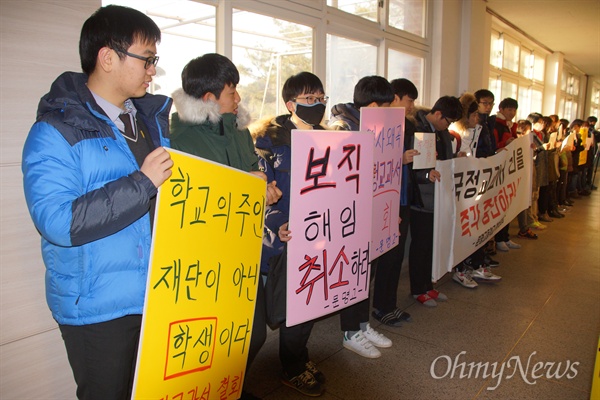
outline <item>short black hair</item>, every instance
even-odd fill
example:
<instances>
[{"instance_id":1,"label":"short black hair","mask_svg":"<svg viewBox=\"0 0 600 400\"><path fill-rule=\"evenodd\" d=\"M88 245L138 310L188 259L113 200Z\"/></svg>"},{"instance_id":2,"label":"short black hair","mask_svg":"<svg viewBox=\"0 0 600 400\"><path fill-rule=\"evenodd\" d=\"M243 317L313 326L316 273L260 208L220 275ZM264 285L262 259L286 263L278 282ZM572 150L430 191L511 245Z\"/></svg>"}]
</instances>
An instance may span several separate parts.
<instances>
[{"instance_id":1,"label":"short black hair","mask_svg":"<svg viewBox=\"0 0 600 400\"><path fill-rule=\"evenodd\" d=\"M541 120L545 123L543 120L543 115L539 113L533 112L535 113L531 113L527 116L527 120L531 122L532 124L532 125L539 122Z\"/></svg>"},{"instance_id":2,"label":"short black hair","mask_svg":"<svg viewBox=\"0 0 600 400\"><path fill-rule=\"evenodd\" d=\"M532 130L532 125L531 121L530 121L526 119L522 120L519 120L517 123L517 132L519 133L523 133L526 129Z\"/></svg>"},{"instance_id":3,"label":"short black hair","mask_svg":"<svg viewBox=\"0 0 600 400\"><path fill-rule=\"evenodd\" d=\"M398 78L400 79L395 79L390 82L394 93L396 95L401 99L407 94L411 99L416 100L418 97L418 92L417 88L410 80L403 78Z\"/></svg>"},{"instance_id":4,"label":"short black hair","mask_svg":"<svg viewBox=\"0 0 600 400\"><path fill-rule=\"evenodd\" d=\"M593 116L589 116L587 119L588 124L593 122L593 124L597 123L598 120L597 117Z\"/></svg>"},{"instance_id":5,"label":"short black hair","mask_svg":"<svg viewBox=\"0 0 600 400\"><path fill-rule=\"evenodd\" d=\"M184 68L181 75L182 81L182 87L185 93L191 96L199 99L207 93L212 93L218 100L226 85L231 85L236 86L239 82L239 72L231 60L224 56L216 53L209 53L191 60Z\"/></svg>"},{"instance_id":6,"label":"short black hair","mask_svg":"<svg viewBox=\"0 0 600 400\"><path fill-rule=\"evenodd\" d=\"M480 89L475 92L474 95L478 103L484 98L488 98L495 99L495 97L493 93L489 90L485 89Z\"/></svg>"},{"instance_id":7,"label":"short black hair","mask_svg":"<svg viewBox=\"0 0 600 400\"><path fill-rule=\"evenodd\" d=\"M150 42L157 43L161 40L161 30L151 18L139 11L128 7L110 5L105 7L101 7L88 18L83 25L80 36L79 47L80 61L83 72L89 75L95 70L99 51L104 47L108 47L116 51L121 59L127 55L123 54L135 41L146 43Z\"/></svg>"},{"instance_id":8,"label":"short black hair","mask_svg":"<svg viewBox=\"0 0 600 400\"><path fill-rule=\"evenodd\" d=\"M499 105L499 109L510 108L518 109L518 101L512 98L506 98L502 100Z\"/></svg>"},{"instance_id":9,"label":"short black hair","mask_svg":"<svg viewBox=\"0 0 600 400\"><path fill-rule=\"evenodd\" d=\"M283 101L286 103L294 99L303 93L309 93L324 92L323 84L317 76L309 72L304 71L288 78L283 85L282 94Z\"/></svg>"},{"instance_id":10,"label":"short black hair","mask_svg":"<svg viewBox=\"0 0 600 400\"><path fill-rule=\"evenodd\" d=\"M569 126L569 129L572 130L577 126L580 127L584 125L584 121L580 119L574 119Z\"/></svg>"},{"instance_id":11,"label":"short black hair","mask_svg":"<svg viewBox=\"0 0 600 400\"><path fill-rule=\"evenodd\" d=\"M457 121L462 118L463 113L463 109L462 105L460 101L457 97L451 96L443 96L436 101L430 112L432 114L437 111L441 112L442 116L451 120Z\"/></svg>"},{"instance_id":12,"label":"short black hair","mask_svg":"<svg viewBox=\"0 0 600 400\"><path fill-rule=\"evenodd\" d=\"M359 109L364 106L366 106L374 102L380 106L385 103L391 103L394 99L394 92L389 82L384 78L380 76L367 76L360 79L357 83L354 88L353 102L355 107Z\"/></svg>"}]
</instances>

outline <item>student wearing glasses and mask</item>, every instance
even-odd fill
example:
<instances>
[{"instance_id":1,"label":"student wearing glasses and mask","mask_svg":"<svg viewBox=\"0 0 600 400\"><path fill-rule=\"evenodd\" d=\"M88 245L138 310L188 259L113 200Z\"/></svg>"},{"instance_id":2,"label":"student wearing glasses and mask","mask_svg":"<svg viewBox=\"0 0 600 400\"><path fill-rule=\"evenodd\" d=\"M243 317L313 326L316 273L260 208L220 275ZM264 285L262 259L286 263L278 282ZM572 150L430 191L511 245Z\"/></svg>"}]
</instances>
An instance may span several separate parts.
<instances>
[{"instance_id":1,"label":"student wearing glasses and mask","mask_svg":"<svg viewBox=\"0 0 600 400\"><path fill-rule=\"evenodd\" d=\"M290 200L291 137L293 129L308 130L323 130L327 128L322 123L328 98L325 94L321 80L315 75L309 72L301 72L288 78L284 84L282 91L282 98L289 113L274 118L270 117L254 123L250 128L260 160L261 169L266 171L268 181L275 180L282 192L280 200L266 209L265 218L265 231L263 235L263 250L261 260L261 273L267 276L269 269L282 262L278 267L286 268L285 243L292 239L292 233L288 228ZM282 367L282 383L308 396L320 396L324 391L325 376L316 367L309 357L307 343L315 321L310 321L286 328L284 320L279 327L279 356Z\"/></svg>"}]
</instances>

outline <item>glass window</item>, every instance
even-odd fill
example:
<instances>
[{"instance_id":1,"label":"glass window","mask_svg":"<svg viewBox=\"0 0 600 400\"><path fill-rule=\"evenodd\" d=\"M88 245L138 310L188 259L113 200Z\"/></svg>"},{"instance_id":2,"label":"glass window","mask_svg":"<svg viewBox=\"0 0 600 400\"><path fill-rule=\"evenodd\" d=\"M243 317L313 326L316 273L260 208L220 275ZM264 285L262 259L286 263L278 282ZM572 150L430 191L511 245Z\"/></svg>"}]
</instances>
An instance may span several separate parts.
<instances>
[{"instance_id":1,"label":"glass window","mask_svg":"<svg viewBox=\"0 0 600 400\"><path fill-rule=\"evenodd\" d=\"M593 115L597 117L599 117L600 109L600 87L594 86L592 90L591 102L589 115Z\"/></svg>"},{"instance_id":2,"label":"glass window","mask_svg":"<svg viewBox=\"0 0 600 400\"><path fill-rule=\"evenodd\" d=\"M312 40L313 30L309 27L293 23L287 21L240 10L233 10L233 41L232 60L240 72L240 83L237 89L242 99L242 104L247 107L253 117L259 118L271 115L279 115L286 112L285 106L281 99L281 89L286 79L293 75L303 71L312 71Z\"/></svg>"},{"instance_id":3,"label":"glass window","mask_svg":"<svg viewBox=\"0 0 600 400\"><path fill-rule=\"evenodd\" d=\"M378 21L378 6L379 0L327 0L327 5L341 10L349 13L355 15L365 18L372 21Z\"/></svg>"},{"instance_id":4,"label":"glass window","mask_svg":"<svg viewBox=\"0 0 600 400\"><path fill-rule=\"evenodd\" d=\"M562 72L561 86L561 90L565 92L567 91L568 81L568 75L566 71L564 69Z\"/></svg>"},{"instance_id":5,"label":"glass window","mask_svg":"<svg viewBox=\"0 0 600 400\"><path fill-rule=\"evenodd\" d=\"M377 49L375 46L341 37L332 35L327 35L327 80L327 94L330 96L329 107L339 103L343 103L352 102L354 87L360 78L370 75L375 75L377 71Z\"/></svg>"},{"instance_id":6,"label":"glass window","mask_svg":"<svg viewBox=\"0 0 600 400\"><path fill-rule=\"evenodd\" d=\"M568 119L570 122L573 118L572 117L573 113L573 102L569 99L567 99L565 103L565 116L564 118Z\"/></svg>"},{"instance_id":7,"label":"glass window","mask_svg":"<svg viewBox=\"0 0 600 400\"><path fill-rule=\"evenodd\" d=\"M575 96L578 96L579 94L579 88L580 82L578 77L577 76L573 76L572 83L572 87L570 93Z\"/></svg>"},{"instance_id":8,"label":"glass window","mask_svg":"<svg viewBox=\"0 0 600 400\"><path fill-rule=\"evenodd\" d=\"M531 111L541 113L542 111L542 106L543 92L540 90L536 89L532 89L531 92Z\"/></svg>"},{"instance_id":9,"label":"glass window","mask_svg":"<svg viewBox=\"0 0 600 400\"><path fill-rule=\"evenodd\" d=\"M425 35L425 21L426 11L425 0L390 0L389 5L389 25L395 28L400 29L419 36L424 37Z\"/></svg>"},{"instance_id":10,"label":"glass window","mask_svg":"<svg viewBox=\"0 0 600 400\"><path fill-rule=\"evenodd\" d=\"M517 84L512 82L508 82L506 80L502 82L502 87L501 94L500 98L496 98L496 104L498 104L502 99L510 97L510 98L517 99Z\"/></svg>"},{"instance_id":11,"label":"glass window","mask_svg":"<svg viewBox=\"0 0 600 400\"><path fill-rule=\"evenodd\" d=\"M497 68L502 68L503 41L502 35L498 32L492 31L491 39L490 56L490 64Z\"/></svg>"},{"instance_id":12,"label":"glass window","mask_svg":"<svg viewBox=\"0 0 600 400\"><path fill-rule=\"evenodd\" d=\"M215 16L216 10L214 6L198 3L194 1L180 0L168 3L158 0L125 0L113 1L103 1L104 5L116 4L135 8L151 17L161 29L162 35L162 40L157 46L157 52L160 58L156 69L157 73L152 82L148 92L170 96L177 89L181 87L181 72L186 64L192 59L206 53L215 52L216 33L215 26Z\"/></svg>"},{"instance_id":13,"label":"glass window","mask_svg":"<svg viewBox=\"0 0 600 400\"><path fill-rule=\"evenodd\" d=\"M518 72L519 66L519 61L520 49L518 44L510 40L504 40L504 50L503 54L502 65L503 69L506 69L514 72Z\"/></svg>"},{"instance_id":14,"label":"glass window","mask_svg":"<svg viewBox=\"0 0 600 400\"><path fill-rule=\"evenodd\" d=\"M501 93L501 86L502 82L499 76L493 76L495 77L490 77L489 80L488 88L494 95L496 102L500 102L497 99L500 97Z\"/></svg>"},{"instance_id":15,"label":"glass window","mask_svg":"<svg viewBox=\"0 0 600 400\"><path fill-rule=\"evenodd\" d=\"M405 78L411 81L417 88L420 95L422 92L424 58L422 58L398 51L390 49L388 53L388 77L390 81L399 78Z\"/></svg>"},{"instance_id":16,"label":"glass window","mask_svg":"<svg viewBox=\"0 0 600 400\"><path fill-rule=\"evenodd\" d=\"M519 106L517 110L517 119L526 119L529 114L530 114L531 110L531 93L529 88L524 86L520 86L518 91L519 95L518 96L518 100Z\"/></svg>"},{"instance_id":17,"label":"glass window","mask_svg":"<svg viewBox=\"0 0 600 400\"><path fill-rule=\"evenodd\" d=\"M533 68L534 56L530 50L525 48L521 48L520 65L520 74L524 77L531 79L533 78Z\"/></svg>"},{"instance_id":18,"label":"glass window","mask_svg":"<svg viewBox=\"0 0 600 400\"><path fill-rule=\"evenodd\" d=\"M534 79L539 82L544 82L545 74L545 57L541 56L542 55L535 54L534 56L533 75L533 79Z\"/></svg>"}]
</instances>

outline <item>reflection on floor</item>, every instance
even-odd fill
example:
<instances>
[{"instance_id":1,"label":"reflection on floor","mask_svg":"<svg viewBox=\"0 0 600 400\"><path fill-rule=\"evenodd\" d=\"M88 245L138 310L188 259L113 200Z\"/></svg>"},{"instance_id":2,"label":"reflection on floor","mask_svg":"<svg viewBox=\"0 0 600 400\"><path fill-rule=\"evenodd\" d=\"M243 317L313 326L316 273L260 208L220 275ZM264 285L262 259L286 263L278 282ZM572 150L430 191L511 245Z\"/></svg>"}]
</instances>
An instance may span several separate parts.
<instances>
[{"instance_id":1,"label":"reflection on floor","mask_svg":"<svg viewBox=\"0 0 600 400\"><path fill-rule=\"evenodd\" d=\"M366 359L343 348L338 315L333 315L316 323L309 344L311 358L327 377L326 390L321 399L382 399L589 399L593 369L600 330L600 192L594 191L591 196L578 199L566 217L547 224L549 229L538 231L539 240L515 238L517 230L514 220L510 230L512 240L521 244L523 248L494 256L502 263L493 271L504 278L498 284L481 284L475 290L464 288L451 280L449 273L437 283L437 288L449 296L449 301L430 308L417 304L409 295L407 259L403 264L399 290L399 307L409 312L414 320L398 328L383 326L373 319L370 324L394 340L393 348L382 349L383 357L374 360ZM307 398L279 381L278 332L272 331L247 377L246 387L255 395L267 400L302 399ZM490 376L496 362L496 374L483 379L485 365ZM480 363L479 375L475 364L469 377L469 363ZM543 368L533 370L541 361Z\"/></svg>"}]
</instances>

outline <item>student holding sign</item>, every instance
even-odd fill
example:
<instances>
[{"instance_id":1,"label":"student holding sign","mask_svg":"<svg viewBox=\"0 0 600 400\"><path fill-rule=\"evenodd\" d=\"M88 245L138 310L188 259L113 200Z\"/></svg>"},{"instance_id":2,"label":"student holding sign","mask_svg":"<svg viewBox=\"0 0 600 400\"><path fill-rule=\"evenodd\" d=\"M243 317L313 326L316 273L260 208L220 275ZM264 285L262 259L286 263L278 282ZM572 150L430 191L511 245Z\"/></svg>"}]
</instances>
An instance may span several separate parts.
<instances>
[{"instance_id":1,"label":"student holding sign","mask_svg":"<svg viewBox=\"0 0 600 400\"><path fill-rule=\"evenodd\" d=\"M463 107L463 113L462 118L450 126L450 133L454 132L461 137L461 145L458 154L459 157L464 156L469 157L476 156L477 141L483 128L479 123L478 105L475 96L470 93L464 93L459 99ZM453 280L458 283L467 288L476 288L478 285L474 279L488 281L496 281L502 278L490 272L490 262L496 262L485 254L483 247L479 248L457 266L453 275Z\"/></svg>"},{"instance_id":2,"label":"student holding sign","mask_svg":"<svg viewBox=\"0 0 600 400\"><path fill-rule=\"evenodd\" d=\"M253 173L266 179L265 173L259 171L258 160L249 131L246 127L250 119L248 113L238 104L241 100L236 88L239 81L239 72L233 63L224 56L214 53L201 56L190 61L182 70L182 87L173 93L174 103L178 111L172 115L171 143L173 148L247 172ZM263 280L259 279L255 308L254 320L246 370L247 371L266 339L266 328ZM267 185L266 204L272 204L281 198L281 192L273 180ZM243 392L242 397L252 398L250 393Z\"/></svg>"},{"instance_id":3,"label":"student holding sign","mask_svg":"<svg viewBox=\"0 0 600 400\"><path fill-rule=\"evenodd\" d=\"M332 108L332 117L329 122L334 129L342 130L359 131L360 123L360 107L389 107L394 98L394 93L390 84L385 78L377 76L368 76L360 79L354 88L353 103L339 104ZM393 346L391 340L371 327L369 323L369 298L344 309L340 312L341 329L344 333L343 340L344 347L366 358L379 358L381 354L377 347L385 348Z\"/></svg>"},{"instance_id":4,"label":"student holding sign","mask_svg":"<svg viewBox=\"0 0 600 400\"><path fill-rule=\"evenodd\" d=\"M36 227L42 236L42 252L46 267L46 297L53 316L59 326L77 386L77 398L89 400L125 400L130 398L142 319L151 245L152 222L157 190L171 175L172 159L163 146L168 146L168 116L172 100L164 96L146 94L146 90L156 72L156 43L161 39L161 31L149 17L133 9L111 5L97 10L83 25L79 46L83 73L67 72L58 77L47 94L40 101L37 120L30 131L23 150L22 166L26 201Z\"/></svg>"},{"instance_id":5,"label":"student holding sign","mask_svg":"<svg viewBox=\"0 0 600 400\"><path fill-rule=\"evenodd\" d=\"M409 254L409 266L411 290L413 297L426 306L437 306L436 300L442 301L447 300L446 296L433 288L432 279L433 233L434 183L440 179L440 173L432 168L413 171L414 192L411 207L410 223L411 239ZM462 117L462 106L458 98L447 96L438 99L431 110L419 110L416 117L417 123L416 130L422 132L435 132L437 160L453 159L452 137L448 131L449 125Z\"/></svg>"},{"instance_id":6,"label":"student holding sign","mask_svg":"<svg viewBox=\"0 0 600 400\"><path fill-rule=\"evenodd\" d=\"M414 109L414 103L418 96L418 91L416 87L411 81L401 78L390 82L395 95L390 107L405 107L405 116L404 151L402 158L402 176L400 198L399 232L400 232L399 244L378 258L374 281L373 300L373 309L372 316L377 320L389 326L399 327L402 322L411 320L410 314L397 308L397 294L401 269L405 252L405 246L410 223L410 200L412 193L410 174L412 167L413 157L418 156L419 152L412 148L415 126L410 116Z\"/></svg>"},{"instance_id":7,"label":"student holding sign","mask_svg":"<svg viewBox=\"0 0 600 400\"><path fill-rule=\"evenodd\" d=\"M282 191L282 197L278 202L267 208L265 216L265 231L263 237L263 251L261 261L261 272L266 275L272 267L287 269L285 246L291 238L291 232L288 227L290 200L291 137L293 129L310 130L322 130L326 128L321 125L324 116L327 100L322 83L317 76L309 72L302 72L287 79L282 90L282 96L289 113L275 118L269 118L254 124L251 129L256 142L256 149L260 156L260 165L267 173L268 181L276 180ZM287 327L284 321L279 321L279 357L283 368L282 383L308 396L320 396L324 391L325 376L309 358L307 345L314 323L310 321Z\"/></svg>"}]
</instances>

